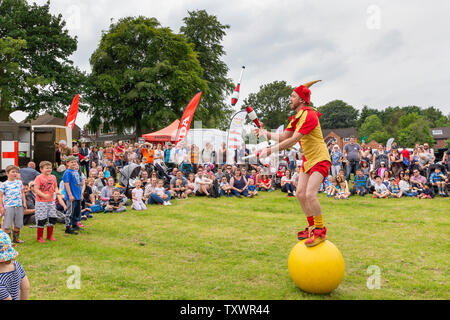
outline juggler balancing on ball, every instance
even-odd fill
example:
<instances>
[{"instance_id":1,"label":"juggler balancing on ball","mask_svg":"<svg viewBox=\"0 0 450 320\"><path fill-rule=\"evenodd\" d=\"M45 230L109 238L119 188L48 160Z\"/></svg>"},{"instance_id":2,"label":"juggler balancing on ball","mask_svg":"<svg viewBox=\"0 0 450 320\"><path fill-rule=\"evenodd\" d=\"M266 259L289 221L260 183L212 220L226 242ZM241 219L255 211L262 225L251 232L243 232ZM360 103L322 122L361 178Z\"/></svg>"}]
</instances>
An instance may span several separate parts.
<instances>
[{"instance_id":1,"label":"juggler balancing on ball","mask_svg":"<svg viewBox=\"0 0 450 320\"><path fill-rule=\"evenodd\" d=\"M309 225L302 231L298 232L298 239L302 240L306 239L305 246L312 247L318 245L326 240L326 228L323 221L321 208L318 198L318 191L320 186L328 174L331 164L330 156L325 142L324 141L319 120L321 114L314 108L310 106L310 100L311 92L309 87L320 80L307 83L296 88L292 93L290 99L290 104L291 110L295 110L296 114L290 118L290 122L283 133L272 133L265 129L261 123L261 128L254 129L257 137L264 136L268 139L278 141L278 144L258 151L258 156L263 159L272 153L290 148L299 142L304 154L303 161L296 190L296 195L305 214Z\"/></svg>"}]
</instances>

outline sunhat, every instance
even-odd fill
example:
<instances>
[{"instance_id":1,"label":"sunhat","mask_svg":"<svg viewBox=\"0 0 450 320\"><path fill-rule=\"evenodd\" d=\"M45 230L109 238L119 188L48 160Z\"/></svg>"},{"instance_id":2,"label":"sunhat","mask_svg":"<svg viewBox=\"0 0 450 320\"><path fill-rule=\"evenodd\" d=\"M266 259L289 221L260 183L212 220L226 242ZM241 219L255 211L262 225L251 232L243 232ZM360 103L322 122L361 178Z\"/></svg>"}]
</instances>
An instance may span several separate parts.
<instances>
[{"instance_id":1,"label":"sunhat","mask_svg":"<svg viewBox=\"0 0 450 320\"><path fill-rule=\"evenodd\" d=\"M6 262L11 260L17 257L18 256L18 252L12 247L11 241L9 235L4 232L4 231L0 230L0 262Z\"/></svg>"}]
</instances>

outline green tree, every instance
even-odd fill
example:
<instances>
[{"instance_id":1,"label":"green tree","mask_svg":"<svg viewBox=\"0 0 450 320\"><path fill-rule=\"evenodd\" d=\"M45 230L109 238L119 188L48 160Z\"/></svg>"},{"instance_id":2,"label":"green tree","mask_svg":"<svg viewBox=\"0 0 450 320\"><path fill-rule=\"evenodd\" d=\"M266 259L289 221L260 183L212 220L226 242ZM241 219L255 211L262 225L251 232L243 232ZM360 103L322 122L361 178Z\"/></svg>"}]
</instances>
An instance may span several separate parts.
<instances>
[{"instance_id":1,"label":"green tree","mask_svg":"<svg viewBox=\"0 0 450 320\"><path fill-rule=\"evenodd\" d=\"M434 140L430 132L430 121L426 119L417 113L415 112L403 116L399 119L399 123L400 127L397 133L397 140L400 146L409 147L413 147L417 142L424 143L426 142L432 145L434 144Z\"/></svg>"},{"instance_id":2,"label":"green tree","mask_svg":"<svg viewBox=\"0 0 450 320\"><path fill-rule=\"evenodd\" d=\"M40 6L36 4L30 5L24 0L2 0L0 4L0 37L1 41L0 68L0 120L8 120L10 114L17 110L28 112L30 117L35 117L43 110L60 116L68 106L77 92L82 92L82 85L85 76L75 67L69 58L77 48L77 39L70 36L65 28L65 22L61 15L55 16L49 13L50 2Z\"/></svg>"},{"instance_id":3,"label":"green tree","mask_svg":"<svg viewBox=\"0 0 450 320\"><path fill-rule=\"evenodd\" d=\"M382 123L380 119L377 115L373 114L373 115L368 116L364 122L358 130L358 139L361 140L364 136L368 138L374 133L376 132L384 129Z\"/></svg>"},{"instance_id":4,"label":"green tree","mask_svg":"<svg viewBox=\"0 0 450 320\"><path fill-rule=\"evenodd\" d=\"M357 125L357 122L359 111L352 106L348 104L341 100L334 100L318 108L319 112L321 112L322 116L320 119L321 127L324 129L332 129L354 127Z\"/></svg>"},{"instance_id":5,"label":"green tree","mask_svg":"<svg viewBox=\"0 0 450 320\"><path fill-rule=\"evenodd\" d=\"M357 127L360 128L361 128L362 124L365 122L368 117L372 115L377 115L377 117L380 113L381 112L375 109L372 109L366 106L364 106L360 113L360 115L357 121Z\"/></svg>"},{"instance_id":6,"label":"green tree","mask_svg":"<svg viewBox=\"0 0 450 320\"><path fill-rule=\"evenodd\" d=\"M204 125L208 127L225 129L228 125L232 110L230 106L225 103L226 96L232 93L234 88L233 81L227 78L228 66L221 60L225 53L222 42L227 30L231 26L221 24L215 15L209 15L205 10L189 11L188 16L183 19L185 25L180 28L180 32L187 38L189 42L194 44L194 49L198 54L198 59L204 71L203 75L203 79L207 81L209 91L203 95L202 102L195 113L194 120L201 120Z\"/></svg>"},{"instance_id":7,"label":"green tree","mask_svg":"<svg viewBox=\"0 0 450 320\"><path fill-rule=\"evenodd\" d=\"M448 126L450 122L448 117L445 116L442 112L442 111L437 108L433 107L428 107L428 108L421 110L420 115L422 116L430 122L430 126L433 127L441 127Z\"/></svg>"},{"instance_id":8,"label":"green tree","mask_svg":"<svg viewBox=\"0 0 450 320\"><path fill-rule=\"evenodd\" d=\"M293 113L290 108L290 96L294 88L290 86L284 81L274 81L274 82L260 86L260 90L256 93L251 93L244 101L245 106L251 105L252 107L258 115L261 122L263 122L265 127L269 129L275 129L284 123L285 127L289 122L289 116Z\"/></svg>"},{"instance_id":9,"label":"green tree","mask_svg":"<svg viewBox=\"0 0 450 320\"><path fill-rule=\"evenodd\" d=\"M90 61L92 68L92 72L90 77L91 91L89 98L91 105L89 111L92 116L89 126L95 130L102 122L107 130L111 125L120 132L129 127L135 127L137 136L141 135L144 128L152 131L163 128L176 119L181 117L188 102L197 92L202 91L206 94L208 89L207 82L202 79L203 70L198 60L192 44L188 43L183 35L174 34L169 28L162 27L155 18L140 17L126 17L111 25L108 32L104 32L98 48L92 55Z\"/></svg>"}]
</instances>

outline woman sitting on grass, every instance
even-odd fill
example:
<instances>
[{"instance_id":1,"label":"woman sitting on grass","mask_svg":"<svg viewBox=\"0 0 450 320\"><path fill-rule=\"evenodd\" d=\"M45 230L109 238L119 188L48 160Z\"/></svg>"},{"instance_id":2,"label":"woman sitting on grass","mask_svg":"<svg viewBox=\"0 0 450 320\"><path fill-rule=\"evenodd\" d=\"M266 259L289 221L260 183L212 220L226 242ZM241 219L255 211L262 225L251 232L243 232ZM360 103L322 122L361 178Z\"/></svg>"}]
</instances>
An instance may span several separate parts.
<instances>
[{"instance_id":1,"label":"woman sitting on grass","mask_svg":"<svg viewBox=\"0 0 450 320\"><path fill-rule=\"evenodd\" d=\"M294 197L295 188L292 177L291 176L291 172L290 170L286 170L283 177L281 179L281 188L282 192L288 193L287 196L292 197Z\"/></svg>"},{"instance_id":2,"label":"woman sitting on grass","mask_svg":"<svg viewBox=\"0 0 450 320\"><path fill-rule=\"evenodd\" d=\"M403 195L407 196L408 197L413 197L417 196L417 192L415 192L412 188L411 184L409 183L410 177L409 175L404 175L403 179L399 181L399 186L402 191Z\"/></svg>"},{"instance_id":3,"label":"woman sitting on grass","mask_svg":"<svg viewBox=\"0 0 450 320\"><path fill-rule=\"evenodd\" d=\"M265 191L270 192L272 191L272 181L268 175L267 174L263 174L261 179L261 183L259 184L259 188L261 191Z\"/></svg>"},{"instance_id":4,"label":"woman sitting on grass","mask_svg":"<svg viewBox=\"0 0 450 320\"><path fill-rule=\"evenodd\" d=\"M247 186L248 188L248 183L247 179L243 176L241 174L241 170L240 168L236 168L234 174L234 175L230 180L231 193L237 197L240 198L243 196L248 198L248 193Z\"/></svg>"}]
</instances>

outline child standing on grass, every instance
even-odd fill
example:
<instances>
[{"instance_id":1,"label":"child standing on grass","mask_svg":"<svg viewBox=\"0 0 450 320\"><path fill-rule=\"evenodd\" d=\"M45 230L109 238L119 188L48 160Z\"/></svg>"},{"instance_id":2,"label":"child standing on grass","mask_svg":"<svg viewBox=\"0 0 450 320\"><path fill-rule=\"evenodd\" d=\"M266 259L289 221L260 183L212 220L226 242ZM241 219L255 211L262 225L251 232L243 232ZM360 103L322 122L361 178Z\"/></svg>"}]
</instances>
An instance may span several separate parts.
<instances>
[{"instance_id":1,"label":"child standing on grass","mask_svg":"<svg viewBox=\"0 0 450 320\"><path fill-rule=\"evenodd\" d=\"M39 166L41 174L35 178L34 186L36 195L35 210L35 214L37 225L37 241L41 243L45 243L43 236L45 224L48 222L47 229L47 240L56 241L56 240L53 236L53 228L57 221L56 207L55 202L55 193L58 193L57 181L55 176L51 174L52 170L52 164L48 161L42 161Z\"/></svg>"},{"instance_id":2,"label":"child standing on grass","mask_svg":"<svg viewBox=\"0 0 450 320\"><path fill-rule=\"evenodd\" d=\"M0 230L0 300L27 300L28 298L30 288L30 284L25 272L20 263L14 260L18 255L18 253L12 246L10 238L6 233Z\"/></svg>"},{"instance_id":3,"label":"child standing on grass","mask_svg":"<svg viewBox=\"0 0 450 320\"><path fill-rule=\"evenodd\" d=\"M9 236L11 232L11 226L14 225L13 232L13 243L23 243L24 241L19 239L20 230L23 226L24 209L27 209L25 195L22 182L17 179L19 172L19 167L12 165L8 165L5 170L8 178L0 187L0 215L4 217L3 225L3 229Z\"/></svg>"},{"instance_id":4,"label":"child standing on grass","mask_svg":"<svg viewBox=\"0 0 450 320\"><path fill-rule=\"evenodd\" d=\"M142 184L141 180L136 180L135 183L135 187L132 191L132 204L131 209L138 210L146 210L147 208L143 201L143 198L144 190L141 188Z\"/></svg>"},{"instance_id":5,"label":"child standing on grass","mask_svg":"<svg viewBox=\"0 0 450 320\"><path fill-rule=\"evenodd\" d=\"M81 177L77 169L78 168L77 159L73 156L68 156L67 161L68 169L64 172L63 180L65 188L65 199L67 206L65 224L65 233L70 234L78 234L77 230L81 230L77 222L81 220L81 205L82 183Z\"/></svg>"}]
</instances>

